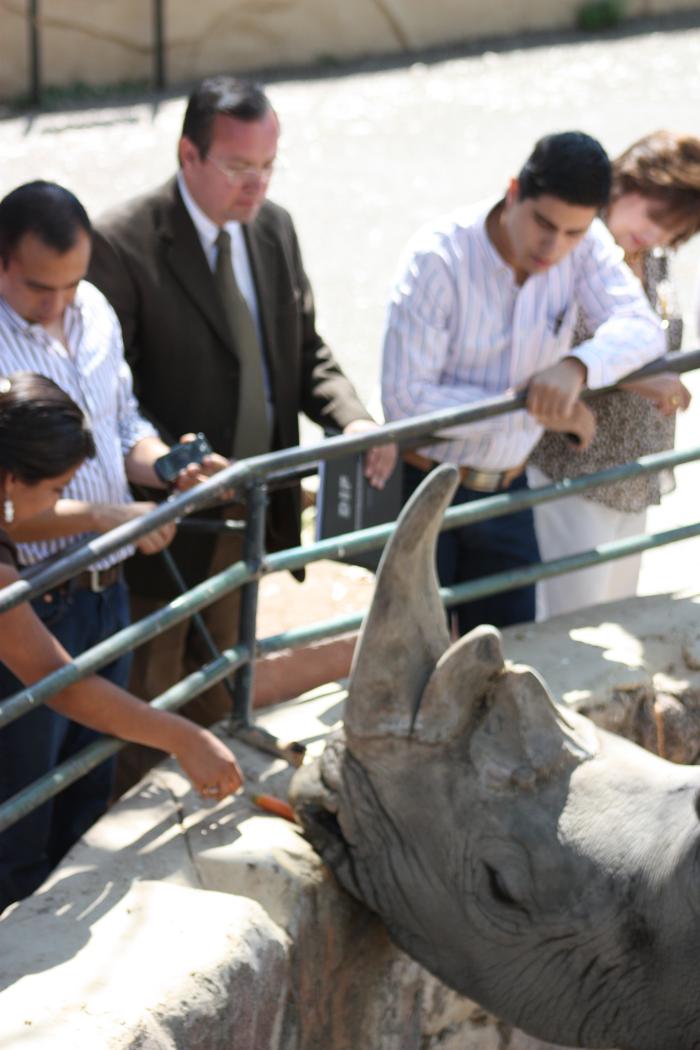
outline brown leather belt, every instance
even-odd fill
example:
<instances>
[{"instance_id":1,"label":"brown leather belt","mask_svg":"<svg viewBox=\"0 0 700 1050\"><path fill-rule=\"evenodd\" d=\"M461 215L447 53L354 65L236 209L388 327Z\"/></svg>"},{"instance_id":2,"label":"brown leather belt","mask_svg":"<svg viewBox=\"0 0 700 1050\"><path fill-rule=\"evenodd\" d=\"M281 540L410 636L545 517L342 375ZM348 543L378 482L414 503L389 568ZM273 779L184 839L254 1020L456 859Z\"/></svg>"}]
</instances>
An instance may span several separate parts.
<instances>
[{"instance_id":1,"label":"brown leather belt","mask_svg":"<svg viewBox=\"0 0 700 1050\"><path fill-rule=\"evenodd\" d=\"M508 488L513 481L523 473L526 464L522 464L508 470L500 472L485 471L465 466L457 466L461 485L472 490L486 493L495 492ZM440 464L412 450L403 451L402 458L406 463L424 472L430 471Z\"/></svg>"},{"instance_id":2,"label":"brown leather belt","mask_svg":"<svg viewBox=\"0 0 700 1050\"><path fill-rule=\"evenodd\" d=\"M122 565L118 564L101 570L91 569L79 574L67 583L69 590L86 589L98 594L123 579Z\"/></svg>"}]
</instances>

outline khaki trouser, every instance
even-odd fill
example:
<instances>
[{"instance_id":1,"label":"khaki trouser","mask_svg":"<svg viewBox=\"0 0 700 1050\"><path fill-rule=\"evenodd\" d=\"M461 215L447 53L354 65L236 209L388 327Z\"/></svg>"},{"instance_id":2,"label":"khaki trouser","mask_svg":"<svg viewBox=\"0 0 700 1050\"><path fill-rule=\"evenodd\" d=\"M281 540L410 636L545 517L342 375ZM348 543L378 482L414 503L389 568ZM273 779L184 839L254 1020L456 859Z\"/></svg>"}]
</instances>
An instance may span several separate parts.
<instances>
[{"instance_id":1,"label":"khaki trouser","mask_svg":"<svg viewBox=\"0 0 700 1050\"><path fill-rule=\"evenodd\" d=\"M135 650L129 685L130 690L140 699L151 700L212 659L195 626L188 618ZM219 651L233 647L238 641L240 602L240 590L236 590L204 609L200 613ZM118 797L136 783L156 764L163 759L163 752L131 743L118 754L114 796ZM228 716L233 702L223 682L219 682L187 704L179 711L201 726L207 726ZM210 574L215 575L242 557L243 536L237 533L222 533L217 540ZM164 606L164 601L131 593L131 621L136 621Z\"/></svg>"}]
</instances>

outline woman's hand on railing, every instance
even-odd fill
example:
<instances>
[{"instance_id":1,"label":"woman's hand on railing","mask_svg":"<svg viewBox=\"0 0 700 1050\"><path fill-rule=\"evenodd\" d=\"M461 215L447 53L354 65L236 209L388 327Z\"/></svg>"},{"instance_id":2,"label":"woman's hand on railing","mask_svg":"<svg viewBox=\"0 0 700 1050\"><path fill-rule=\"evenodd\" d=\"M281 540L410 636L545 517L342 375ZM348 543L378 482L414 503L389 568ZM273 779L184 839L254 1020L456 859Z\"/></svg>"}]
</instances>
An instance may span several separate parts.
<instances>
[{"instance_id":1,"label":"woman's hand on railing","mask_svg":"<svg viewBox=\"0 0 700 1050\"><path fill-rule=\"evenodd\" d=\"M619 384L624 390L635 393L652 402L661 414L667 416L672 416L678 411L685 411L689 406L692 396L689 390L675 373L660 373L660 374Z\"/></svg>"}]
</instances>

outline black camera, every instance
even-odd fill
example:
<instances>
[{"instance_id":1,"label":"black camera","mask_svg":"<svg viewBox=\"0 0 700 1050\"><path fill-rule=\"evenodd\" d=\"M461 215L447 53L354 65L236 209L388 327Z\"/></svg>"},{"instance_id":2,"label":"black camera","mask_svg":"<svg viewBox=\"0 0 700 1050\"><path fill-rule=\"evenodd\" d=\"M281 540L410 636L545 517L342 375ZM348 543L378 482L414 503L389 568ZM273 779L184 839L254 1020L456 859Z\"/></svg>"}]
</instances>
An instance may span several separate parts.
<instances>
[{"instance_id":1,"label":"black camera","mask_svg":"<svg viewBox=\"0 0 700 1050\"><path fill-rule=\"evenodd\" d=\"M155 460L153 467L156 474L167 486L173 483L182 470L192 463L200 464L206 456L213 451L204 433L197 433L193 440L180 443L172 447L169 452Z\"/></svg>"}]
</instances>

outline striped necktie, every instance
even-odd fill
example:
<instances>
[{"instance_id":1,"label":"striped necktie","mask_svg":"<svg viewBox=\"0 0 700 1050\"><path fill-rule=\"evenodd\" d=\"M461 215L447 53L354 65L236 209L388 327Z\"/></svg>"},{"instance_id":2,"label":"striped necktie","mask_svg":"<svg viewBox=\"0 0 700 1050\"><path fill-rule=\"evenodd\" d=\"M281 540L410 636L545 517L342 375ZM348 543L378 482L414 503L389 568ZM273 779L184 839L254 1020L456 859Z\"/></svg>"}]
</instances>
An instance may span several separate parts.
<instances>
[{"instance_id":1,"label":"striped necktie","mask_svg":"<svg viewBox=\"0 0 700 1050\"><path fill-rule=\"evenodd\" d=\"M269 451L271 441L266 399L262 357L262 352L250 310L236 282L232 262L230 234L221 228L216 240L217 252L215 274L215 281L219 291L239 364L239 396L236 431L233 452L235 458L239 459Z\"/></svg>"}]
</instances>

